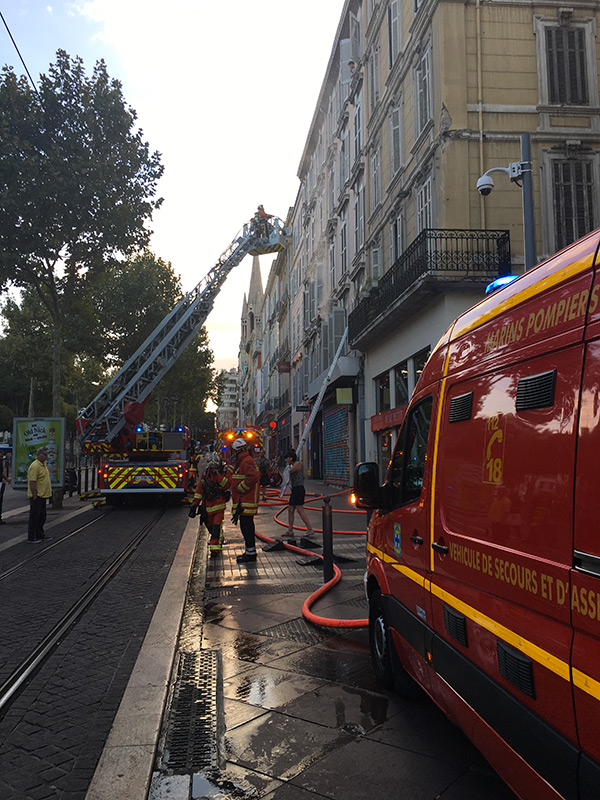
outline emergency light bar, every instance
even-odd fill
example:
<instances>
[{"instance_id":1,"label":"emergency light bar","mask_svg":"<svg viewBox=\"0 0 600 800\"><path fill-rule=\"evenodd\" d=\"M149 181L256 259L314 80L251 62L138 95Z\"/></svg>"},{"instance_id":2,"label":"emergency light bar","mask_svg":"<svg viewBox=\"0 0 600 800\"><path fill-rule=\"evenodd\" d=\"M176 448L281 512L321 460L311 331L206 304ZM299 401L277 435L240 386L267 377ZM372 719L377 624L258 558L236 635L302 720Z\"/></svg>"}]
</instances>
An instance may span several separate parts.
<instances>
[{"instance_id":1,"label":"emergency light bar","mask_svg":"<svg viewBox=\"0 0 600 800\"><path fill-rule=\"evenodd\" d=\"M520 275L506 275L498 278L492 282L486 287L485 292L486 295L491 293L507 285L515 280Z\"/></svg>"}]
</instances>

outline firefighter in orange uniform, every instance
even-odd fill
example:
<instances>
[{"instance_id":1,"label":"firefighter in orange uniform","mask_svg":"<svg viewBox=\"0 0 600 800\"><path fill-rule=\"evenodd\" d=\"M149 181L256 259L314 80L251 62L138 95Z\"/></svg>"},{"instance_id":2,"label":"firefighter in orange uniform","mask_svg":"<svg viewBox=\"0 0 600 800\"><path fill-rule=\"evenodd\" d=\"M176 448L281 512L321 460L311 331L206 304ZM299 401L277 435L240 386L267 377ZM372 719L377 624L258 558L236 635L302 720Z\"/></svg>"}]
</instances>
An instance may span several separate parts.
<instances>
[{"instance_id":1,"label":"firefighter in orange uniform","mask_svg":"<svg viewBox=\"0 0 600 800\"><path fill-rule=\"evenodd\" d=\"M206 526L210 534L209 549L211 555L216 555L221 553L224 539L222 526L225 510L230 494L227 489L228 479L222 472L222 463L219 455L212 455L197 484L189 516L195 516L199 508L201 515L201 520Z\"/></svg>"},{"instance_id":2,"label":"firefighter in orange uniform","mask_svg":"<svg viewBox=\"0 0 600 800\"><path fill-rule=\"evenodd\" d=\"M257 555L256 550L254 517L258 510L260 483L260 474L257 464L248 449L247 442L242 438L237 438L232 444L232 448L235 458L235 464L230 464L227 468L226 476L231 487L234 513L233 520L235 524L239 518L241 531L245 541L245 552L237 557L237 563L255 562Z\"/></svg>"}]
</instances>

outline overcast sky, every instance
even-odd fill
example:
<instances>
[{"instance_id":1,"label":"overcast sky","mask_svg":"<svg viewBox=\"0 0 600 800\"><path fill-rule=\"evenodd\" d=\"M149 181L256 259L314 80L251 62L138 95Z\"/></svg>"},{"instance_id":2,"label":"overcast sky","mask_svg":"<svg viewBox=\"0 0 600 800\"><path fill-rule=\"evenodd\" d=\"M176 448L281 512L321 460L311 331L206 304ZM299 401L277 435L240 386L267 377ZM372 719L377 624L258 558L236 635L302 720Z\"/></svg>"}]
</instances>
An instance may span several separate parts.
<instances>
[{"instance_id":1,"label":"overcast sky","mask_svg":"<svg viewBox=\"0 0 600 800\"><path fill-rule=\"evenodd\" d=\"M137 111L139 124L151 149L160 151L166 171L158 189L165 202L153 220L152 252L171 263L181 278L184 291L190 291L211 268L261 202L268 212L284 218L298 191L297 171L345 0L282 0L268 4L237 0L210 2L206 0L55 0L0 0L0 8L34 81L54 61L57 48L82 57L89 75L97 59L104 58L110 76L122 81L124 100ZM217 369L237 366L242 301L249 284L251 256L232 272L207 323ZM3 25L0 29L0 64L12 65L19 74L25 72ZM264 286L273 256L260 257Z\"/></svg>"}]
</instances>

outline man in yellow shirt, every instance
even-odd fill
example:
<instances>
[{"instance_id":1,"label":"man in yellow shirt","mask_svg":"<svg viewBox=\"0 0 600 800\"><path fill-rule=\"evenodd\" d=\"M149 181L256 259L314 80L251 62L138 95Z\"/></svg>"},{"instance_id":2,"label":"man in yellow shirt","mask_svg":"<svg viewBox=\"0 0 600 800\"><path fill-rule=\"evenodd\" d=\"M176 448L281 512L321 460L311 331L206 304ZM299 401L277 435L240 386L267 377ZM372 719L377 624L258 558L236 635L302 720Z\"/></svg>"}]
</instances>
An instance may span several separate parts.
<instances>
[{"instance_id":1,"label":"man in yellow shirt","mask_svg":"<svg viewBox=\"0 0 600 800\"><path fill-rule=\"evenodd\" d=\"M28 531L28 542L37 543L53 538L45 536L43 528L46 518L46 500L52 496L52 490L50 476L46 465L47 455L45 448L38 448L36 458L29 467L27 476L28 486L28 495L30 502L30 509Z\"/></svg>"}]
</instances>

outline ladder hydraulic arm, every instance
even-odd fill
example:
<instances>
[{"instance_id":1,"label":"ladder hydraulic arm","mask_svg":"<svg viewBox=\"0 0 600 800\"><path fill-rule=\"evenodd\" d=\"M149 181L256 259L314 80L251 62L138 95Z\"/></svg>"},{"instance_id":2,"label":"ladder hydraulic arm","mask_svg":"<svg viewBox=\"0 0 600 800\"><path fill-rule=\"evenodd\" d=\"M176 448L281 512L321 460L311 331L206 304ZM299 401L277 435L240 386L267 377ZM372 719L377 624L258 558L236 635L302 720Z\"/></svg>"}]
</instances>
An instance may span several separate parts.
<instances>
[{"instance_id":1,"label":"ladder hydraulic arm","mask_svg":"<svg viewBox=\"0 0 600 800\"><path fill-rule=\"evenodd\" d=\"M268 225L257 225L255 221L245 224L242 230L220 257L216 264L193 290L189 292L167 316L89 405L78 415L77 422L79 440L83 445L98 442L111 442L126 422L126 408L130 404L143 403L190 343L207 320L219 291L232 269L240 263L247 254L257 255L275 252L284 248L283 228L278 218L271 218Z\"/></svg>"}]
</instances>

